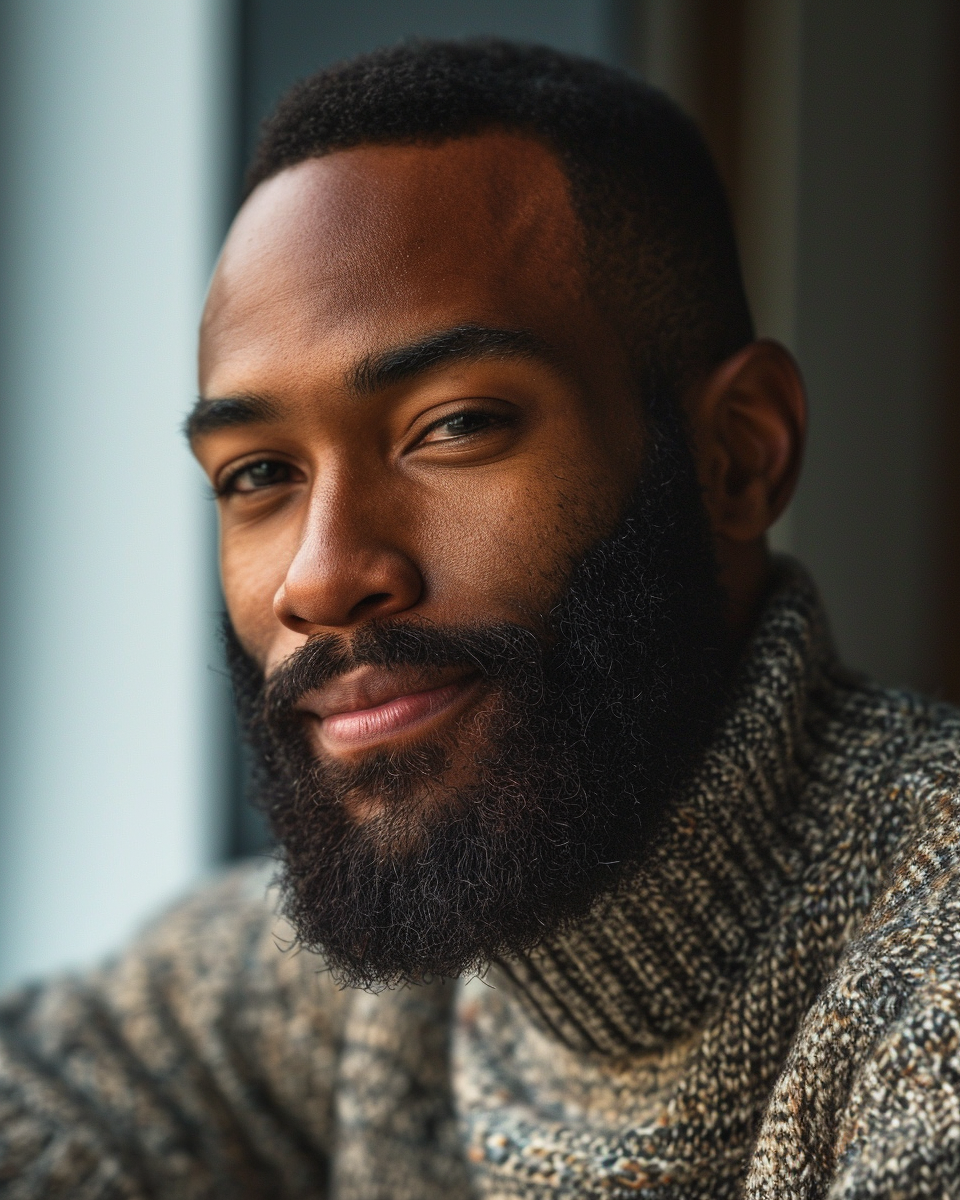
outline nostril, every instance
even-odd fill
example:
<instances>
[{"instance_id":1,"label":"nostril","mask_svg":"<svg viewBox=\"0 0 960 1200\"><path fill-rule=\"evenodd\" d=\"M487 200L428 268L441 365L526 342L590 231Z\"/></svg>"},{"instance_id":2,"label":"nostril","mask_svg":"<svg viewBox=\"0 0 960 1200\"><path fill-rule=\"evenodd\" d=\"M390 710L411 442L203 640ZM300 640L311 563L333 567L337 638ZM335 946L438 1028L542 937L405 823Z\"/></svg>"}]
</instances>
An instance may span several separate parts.
<instances>
[{"instance_id":1,"label":"nostril","mask_svg":"<svg viewBox=\"0 0 960 1200\"><path fill-rule=\"evenodd\" d=\"M350 616L355 617L360 616L381 607L392 599L390 592L380 592L369 595L355 605Z\"/></svg>"}]
</instances>

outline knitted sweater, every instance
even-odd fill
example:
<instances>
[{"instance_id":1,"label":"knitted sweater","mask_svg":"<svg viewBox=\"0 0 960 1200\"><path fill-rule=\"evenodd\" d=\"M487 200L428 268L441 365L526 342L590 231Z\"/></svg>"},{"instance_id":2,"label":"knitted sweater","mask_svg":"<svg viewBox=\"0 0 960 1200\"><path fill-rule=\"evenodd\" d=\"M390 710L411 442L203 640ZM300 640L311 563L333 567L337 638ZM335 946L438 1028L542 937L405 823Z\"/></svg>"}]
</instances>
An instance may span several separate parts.
<instances>
[{"instance_id":1,"label":"knitted sweater","mask_svg":"<svg viewBox=\"0 0 960 1200\"><path fill-rule=\"evenodd\" d=\"M7 998L0 1011L0 1194L5 1200L283 1198L438 1200L577 1197L632 1198L899 1198L960 1196L960 969L959 716L954 710L855 680L836 665L814 590L799 569L785 568L740 668L729 710L691 787L675 802L666 834L651 861L572 932L553 937L526 958L494 965L484 980L445 982L372 994L338 989L315 956L293 950L261 866L235 870L167 915L115 961L90 975L29 987Z\"/></svg>"}]
</instances>

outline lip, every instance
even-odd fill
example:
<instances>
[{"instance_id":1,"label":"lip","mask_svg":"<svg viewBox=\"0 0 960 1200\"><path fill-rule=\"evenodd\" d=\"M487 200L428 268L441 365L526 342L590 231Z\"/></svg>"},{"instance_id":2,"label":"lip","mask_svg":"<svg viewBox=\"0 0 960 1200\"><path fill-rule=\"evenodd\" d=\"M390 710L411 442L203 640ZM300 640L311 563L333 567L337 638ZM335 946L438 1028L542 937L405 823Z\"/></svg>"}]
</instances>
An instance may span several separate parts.
<instances>
[{"instance_id":1,"label":"lip","mask_svg":"<svg viewBox=\"0 0 960 1200\"><path fill-rule=\"evenodd\" d=\"M307 694L297 706L309 719L315 741L323 752L335 755L370 748L397 738L415 736L463 711L475 697L480 685L479 675L461 668L431 673L429 680L420 672L413 676L367 668L361 668L318 692Z\"/></svg>"}]
</instances>

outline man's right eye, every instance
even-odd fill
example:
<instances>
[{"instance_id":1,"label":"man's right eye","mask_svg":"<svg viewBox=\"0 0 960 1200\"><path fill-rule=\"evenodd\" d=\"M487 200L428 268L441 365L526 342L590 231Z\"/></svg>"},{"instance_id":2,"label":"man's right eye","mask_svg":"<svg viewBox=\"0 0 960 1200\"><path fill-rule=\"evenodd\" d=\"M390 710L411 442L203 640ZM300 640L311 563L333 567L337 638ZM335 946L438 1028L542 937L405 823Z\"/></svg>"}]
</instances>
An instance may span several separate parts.
<instances>
[{"instance_id":1,"label":"man's right eye","mask_svg":"<svg viewBox=\"0 0 960 1200\"><path fill-rule=\"evenodd\" d=\"M239 493L244 494L289 482L292 477L292 470L289 464L283 461L263 459L249 462L228 475L216 490L219 497Z\"/></svg>"}]
</instances>

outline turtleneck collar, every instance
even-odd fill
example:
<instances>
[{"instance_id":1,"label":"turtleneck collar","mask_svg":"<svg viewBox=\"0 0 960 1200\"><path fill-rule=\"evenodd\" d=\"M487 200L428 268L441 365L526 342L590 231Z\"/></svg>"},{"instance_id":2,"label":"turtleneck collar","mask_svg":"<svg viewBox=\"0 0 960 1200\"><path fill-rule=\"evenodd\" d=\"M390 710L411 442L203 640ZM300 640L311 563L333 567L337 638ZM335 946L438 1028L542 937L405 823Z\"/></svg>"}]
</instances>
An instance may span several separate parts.
<instances>
[{"instance_id":1,"label":"turtleneck collar","mask_svg":"<svg viewBox=\"0 0 960 1200\"><path fill-rule=\"evenodd\" d=\"M795 819L793 800L798 790L798 762L803 759L804 716L823 671L835 669L835 660L817 592L804 570L791 560L779 559L776 581L736 674L725 713L691 783L676 800L648 860L576 926L549 938L527 956L495 964L490 975L516 994L531 1015L571 1049L613 1055L655 1050L697 1028L743 971L754 947L807 863L817 821Z\"/></svg>"}]
</instances>

